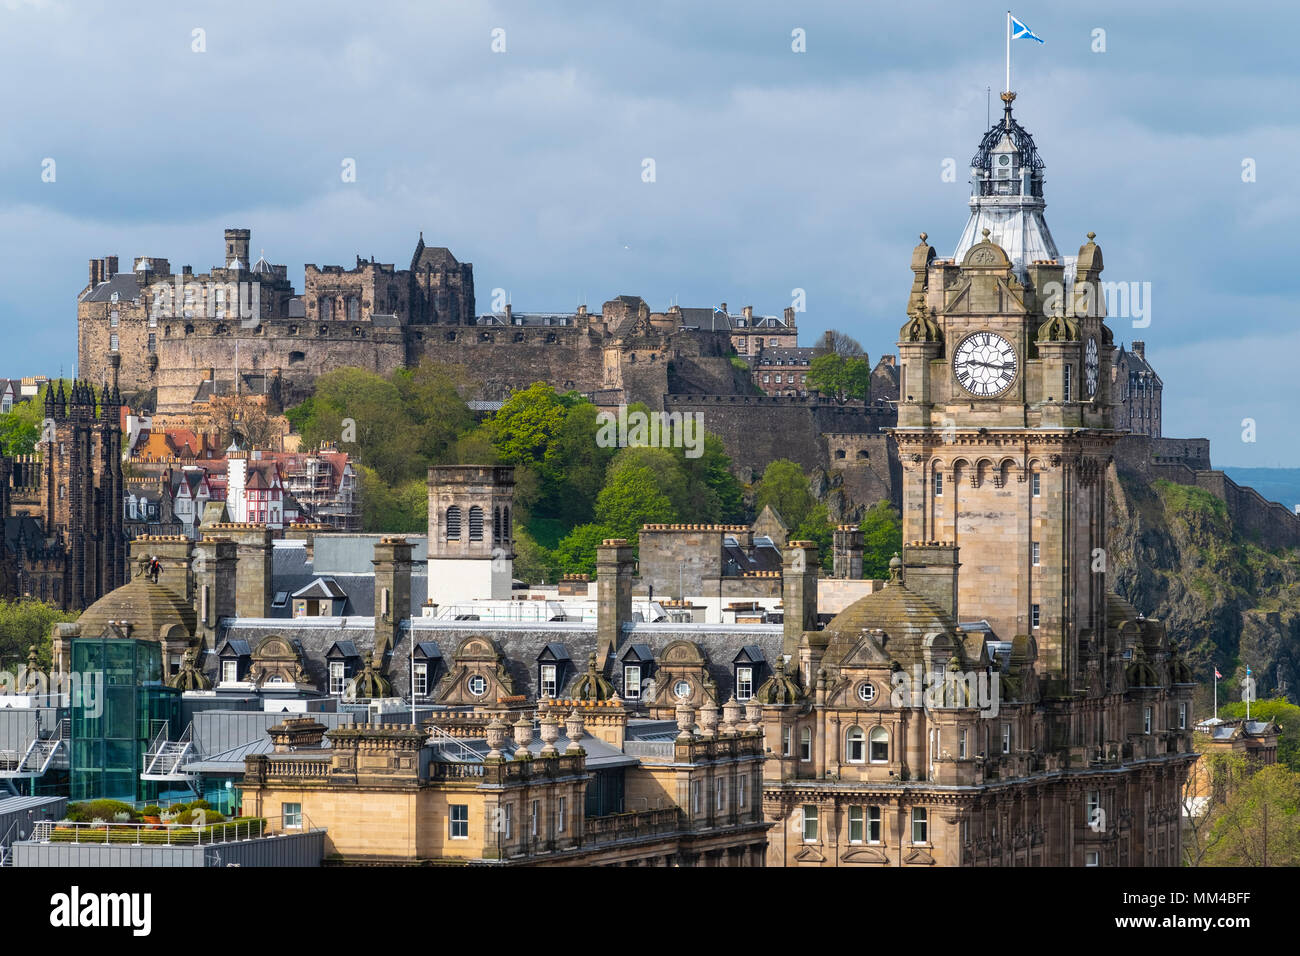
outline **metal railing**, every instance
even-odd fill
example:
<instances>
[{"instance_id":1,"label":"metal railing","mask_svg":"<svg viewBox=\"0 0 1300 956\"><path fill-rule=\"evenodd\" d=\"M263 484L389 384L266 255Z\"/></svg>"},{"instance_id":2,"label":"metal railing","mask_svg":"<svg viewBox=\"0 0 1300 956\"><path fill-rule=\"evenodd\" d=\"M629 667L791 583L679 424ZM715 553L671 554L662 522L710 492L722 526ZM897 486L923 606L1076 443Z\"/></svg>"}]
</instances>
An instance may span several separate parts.
<instances>
[{"instance_id":1,"label":"metal railing","mask_svg":"<svg viewBox=\"0 0 1300 956\"><path fill-rule=\"evenodd\" d=\"M199 824L77 823L62 821L39 821L33 829L30 842L144 846L202 846L235 842L263 837L269 832L266 819L256 818L221 823Z\"/></svg>"},{"instance_id":2,"label":"metal railing","mask_svg":"<svg viewBox=\"0 0 1300 956\"><path fill-rule=\"evenodd\" d=\"M428 728L429 732L429 741L435 747L445 752L449 750L458 758L463 761L482 764L483 755L469 747L460 739L448 733L435 725L430 724Z\"/></svg>"}]
</instances>

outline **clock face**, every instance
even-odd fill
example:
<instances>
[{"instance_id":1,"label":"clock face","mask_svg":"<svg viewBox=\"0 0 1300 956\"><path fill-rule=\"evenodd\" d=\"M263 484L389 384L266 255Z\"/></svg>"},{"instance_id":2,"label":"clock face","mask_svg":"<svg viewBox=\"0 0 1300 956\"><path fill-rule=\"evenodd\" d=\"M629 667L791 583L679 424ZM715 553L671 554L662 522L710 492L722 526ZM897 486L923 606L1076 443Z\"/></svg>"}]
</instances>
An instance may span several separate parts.
<instances>
[{"instance_id":1,"label":"clock face","mask_svg":"<svg viewBox=\"0 0 1300 956\"><path fill-rule=\"evenodd\" d=\"M993 397L1001 394L1009 388L1016 378L1018 362L1014 348L1008 340L993 332L976 332L963 340L958 346L953 359L953 369L958 381L965 390L978 397Z\"/></svg>"},{"instance_id":2,"label":"clock face","mask_svg":"<svg viewBox=\"0 0 1300 956\"><path fill-rule=\"evenodd\" d=\"M1099 371L1098 349L1095 337L1090 337L1087 343L1084 361L1085 383L1090 397L1096 394Z\"/></svg>"}]
</instances>

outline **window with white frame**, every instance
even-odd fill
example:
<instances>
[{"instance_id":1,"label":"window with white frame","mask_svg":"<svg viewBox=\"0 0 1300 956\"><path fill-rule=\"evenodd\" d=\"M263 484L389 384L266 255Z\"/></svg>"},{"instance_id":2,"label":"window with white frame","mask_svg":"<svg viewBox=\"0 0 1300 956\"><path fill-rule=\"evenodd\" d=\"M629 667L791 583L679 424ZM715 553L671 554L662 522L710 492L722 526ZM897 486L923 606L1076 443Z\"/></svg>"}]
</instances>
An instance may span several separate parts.
<instances>
[{"instance_id":1,"label":"window with white frame","mask_svg":"<svg viewBox=\"0 0 1300 956\"><path fill-rule=\"evenodd\" d=\"M1188 705L1186 702L1180 702L1178 710L1179 718L1178 716L1179 723L1178 725L1180 730L1186 729L1187 725Z\"/></svg>"},{"instance_id":2,"label":"window with white frame","mask_svg":"<svg viewBox=\"0 0 1300 956\"><path fill-rule=\"evenodd\" d=\"M1064 389L1064 401L1071 401L1072 395L1072 367L1069 363L1064 366L1064 377L1063 381Z\"/></svg>"},{"instance_id":3,"label":"window with white frame","mask_svg":"<svg viewBox=\"0 0 1300 956\"><path fill-rule=\"evenodd\" d=\"M1100 856L1099 851L1087 851L1085 855L1085 867L1100 867Z\"/></svg>"},{"instance_id":4,"label":"window with white frame","mask_svg":"<svg viewBox=\"0 0 1300 956\"><path fill-rule=\"evenodd\" d=\"M560 795L557 799L557 833L565 833L567 829L567 798Z\"/></svg>"},{"instance_id":5,"label":"window with white frame","mask_svg":"<svg viewBox=\"0 0 1300 956\"><path fill-rule=\"evenodd\" d=\"M1152 734L1152 708L1148 706L1144 708L1144 734Z\"/></svg>"},{"instance_id":6,"label":"window with white frame","mask_svg":"<svg viewBox=\"0 0 1300 956\"><path fill-rule=\"evenodd\" d=\"M428 666L427 662L417 662L414 666L414 692L416 696L426 696L428 692Z\"/></svg>"},{"instance_id":7,"label":"window with white frame","mask_svg":"<svg viewBox=\"0 0 1300 956\"><path fill-rule=\"evenodd\" d=\"M1034 541L1031 546L1032 554L1032 566L1040 566L1040 542Z\"/></svg>"},{"instance_id":8,"label":"window with white frame","mask_svg":"<svg viewBox=\"0 0 1300 956\"><path fill-rule=\"evenodd\" d=\"M782 752L783 756L792 756L792 729L788 726L782 727Z\"/></svg>"},{"instance_id":9,"label":"window with white frame","mask_svg":"<svg viewBox=\"0 0 1300 956\"><path fill-rule=\"evenodd\" d=\"M725 809L726 803L726 778L718 778L716 782L715 793L716 797L715 802L715 809L721 811Z\"/></svg>"},{"instance_id":10,"label":"window with white frame","mask_svg":"<svg viewBox=\"0 0 1300 956\"><path fill-rule=\"evenodd\" d=\"M814 805L804 805L802 809L802 827L803 841L807 843L815 843L818 839L818 807Z\"/></svg>"},{"instance_id":11,"label":"window with white frame","mask_svg":"<svg viewBox=\"0 0 1300 956\"><path fill-rule=\"evenodd\" d=\"M508 840L513 838L513 805L506 804L501 807L501 829L504 839Z\"/></svg>"},{"instance_id":12,"label":"window with white frame","mask_svg":"<svg viewBox=\"0 0 1300 956\"><path fill-rule=\"evenodd\" d=\"M539 834L540 824L540 801L535 799L531 802L530 823L530 830L532 838L537 838Z\"/></svg>"},{"instance_id":13,"label":"window with white frame","mask_svg":"<svg viewBox=\"0 0 1300 956\"><path fill-rule=\"evenodd\" d=\"M869 758L871 763L888 763L889 739L888 731L881 727L874 727L869 734Z\"/></svg>"},{"instance_id":14,"label":"window with white frame","mask_svg":"<svg viewBox=\"0 0 1300 956\"><path fill-rule=\"evenodd\" d=\"M926 807L913 808L911 816L912 828L912 844L928 844L928 819Z\"/></svg>"},{"instance_id":15,"label":"window with white frame","mask_svg":"<svg viewBox=\"0 0 1300 956\"><path fill-rule=\"evenodd\" d=\"M1012 731L1011 724L1003 722L1001 729L1001 752L1005 754L1009 754L1011 750L1011 733Z\"/></svg>"},{"instance_id":16,"label":"window with white frame","mask_svg":"<svg viewBox=\"0 0 1300 956\"><path fill-rule=\"evenodd\" d=\"M744 775L737 778L737 804L738 808L744 808L747 802L748 780Z\"/></svg>"},{"instance_id":17,"label":"window with white frame","mask_svg":"<svg viewBox=\"0 0 1300 956\"><path fill-rule=\"evenodd\" d=\"M556 696L557 670L557 665L553 664L543 664L541 668L541 693L543 697L552 698Z\"/></svg>"},{"instance_id":18,"label":"window with white frame","mask_svg":"<svg viewBox=\"0 0 1300 956\"><path fill-rule=\"evenodd\" d=\"M850 844L860 844L864 842L865 836L865 816L863 807L854 805L848 808L848 835Z\"/></svg>"},{"instance_id":19,"label":"window with white frame","mask_svg":"<svg viewBox=\"0 0 1300 956\"><path fill-rule=\"evenodd\" d=\"M867 819L866 817L867 842L873 844L878 844L882 842L882 815L880 806L870 806L866 808Z\"/></svg>"},{"instance_id":20,"label":"window with white frame","mask_svg":"<svg viewBox=\"0 0 1300 956\"><path fill-rule=\"evenodd\" d=\"M958 738L958 755L959 759L966 759L968 756L968 729L963 728L959 731Z\"/></svg>"},{"instance_id":21,"label":"window with white frame","mask_svg":"<svg viewBox=\"0 0 1300 956\"><path fill-rule=\"evenodd\" d=\"M1100 815L1101 799L1099 790L1090 790L1086 792L1086 813L1084 821L1085 825L1093 825L1095 821L1100 820Z\"/></svg>"},{"instance_id":22,"label":"window with white frame","mask_svg":"<svg viewBox=\"0 0 1300 956\"><path fill-rule=\"evenodd\" d=\"M856 726L849 729L846 734L846 756L849 763L864 763L866 759L866 735L862 728Z\"/></svg>"},{"instance_id":23,"label":"window with white frame","mask_svg":"<svg viewBox=\"0 0 1300 956\"><path fill-rule=\"evenodd\" d=\"M453 839L468 839L468 805L458 804L452 804L449 808L449 837Z\"/></svg>"},{"instance_id":24,"label":"window with white frame","mask_svg":"<svg viewBox=\"0 0 1300 956\"><path fill-rule=\"evenodd\" d=\"M702 785L700 781L692 781L692 812L697 815L701 813L702 805L701 792L702 794Z\"/></svg>"},{"instance_id":25,"label":"window with white frame","mask_svg":"<svg viewBox=\"0 0 1300 956\"><path fill-rule=\"evenodd\" d=\"M753 695L753 668L746 666L736 668L736 697L739 702L747 702Z\"/></svg>"},{"instance_id":26,"label":"window with white frame","mask_svg":"<svg viewBox=\"0 0 1300 956\"><path fill-rule=\"evenodd\" d=\"M1036 603L1031 605L1031 626L1034 628L1040 628L1040 605Z\"/></svg>"},{"instance_id":27,"label":"window with white frame","mask_svg":"<svg viewBox=\"0 0 1300 956\"><path fill-rule=\"evenodd\" d=\"M630 700L639 700L641 692L641 667L637 665L625 665L623 670L624 680L624 698Z\"/></svg>"},{"instance_id":28,"label":"window with white frame","mask_svg":"<svg viewBox=\"0 0 1300 956\"><path fill-rule=\"evenodd\" d=\"M933 493L934 497L943 497L943 474L937 471L933 475Z\"/></svg>"},{"instance_id":29,"label":"window with white frame","mask_svg":"<svg viewBox=\"0 0 1300 956\"><path fill-rule=\"evenodd\" d=\"M298 829L302 828L302 810L301 803L282 803L282 824L284 829Z\"/></svg>"},{"instance_id":30,"label":"window with white frame","mask_svg":"<svg viewBox=\"0 0 1300 956\"><path fill-rule=\"evenodd\" d=\"M1041 490L1040 473L1034 472L1031 476L1031 493L1033 497L1039 497L1041 494Z\"/></svg>"},{"instance_id":31,"label":"window with white frame","mask_svg":"<svg viewBox=\"0 0 1300 956\"><path fill-rule=\"evenodd\" d=\"M811 728L804 727L800 733L800 762L810 762L812 759L812 733Z\"/></svg>"},{"instance_id":32,"label":"window with white frame","mask_svg":"<svg viewBox=\"0 0 1300 956\"><path fill-rule=\"evenodd\" d=\"M330 661L329 669L330 694L334 696L342 696L346 689L345 666L343 662L339 661Z\"/></svg>"},{"instance_id":33,"label":"window with white frame","mask_svg":"<svg viewBox=\"0 0 1300 956\"><path fill-rule=\"evenodd\" d=\"M222 679L223 683L233 683L238 681L238 660L226 660L222 662Z\"/></svg>"}]
</instances>

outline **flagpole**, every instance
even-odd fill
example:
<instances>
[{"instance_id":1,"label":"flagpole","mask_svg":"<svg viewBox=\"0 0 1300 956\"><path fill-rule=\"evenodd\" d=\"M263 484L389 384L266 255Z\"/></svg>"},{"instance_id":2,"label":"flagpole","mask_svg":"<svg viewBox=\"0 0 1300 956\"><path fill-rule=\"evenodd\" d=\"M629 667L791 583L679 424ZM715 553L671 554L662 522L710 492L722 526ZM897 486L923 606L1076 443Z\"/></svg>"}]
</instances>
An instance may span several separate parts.
<instances>
[{"instance_id":1,"label":"flagpole","mask_svg":"<svg viewBox=\"0 0 1300 956\"><path fill-rule=\"evenodd\" d=\"M1006 81L1005 92L1010 92L1010 50L1011 28L1011 14L1009 9L1006 14Z\"/></svg>"}]
</instances>

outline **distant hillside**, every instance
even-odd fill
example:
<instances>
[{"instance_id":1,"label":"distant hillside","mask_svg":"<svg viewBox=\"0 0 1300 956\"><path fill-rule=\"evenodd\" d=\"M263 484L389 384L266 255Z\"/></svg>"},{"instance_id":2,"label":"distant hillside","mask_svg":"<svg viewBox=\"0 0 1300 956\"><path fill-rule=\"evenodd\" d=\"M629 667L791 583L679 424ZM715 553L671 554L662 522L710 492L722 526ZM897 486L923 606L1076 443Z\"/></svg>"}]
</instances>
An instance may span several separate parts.
<instances>
[{"instance_id":1,"label":"distant hillside","mask_svg":"<svg viewBox=\"0 0 1300 956\"><path fill-rule=\"evenodd\" d=\"M1300 468L1236 467L1224 467L1223 471L1238 484L1254 488L1264 498L1282 503L1292 510L1300 503Z\"/></svg>"}]
</instances>

